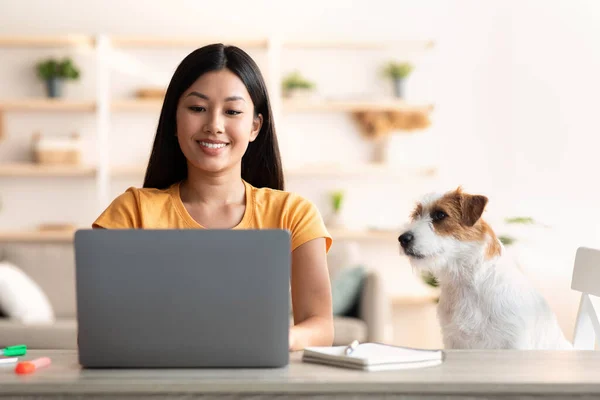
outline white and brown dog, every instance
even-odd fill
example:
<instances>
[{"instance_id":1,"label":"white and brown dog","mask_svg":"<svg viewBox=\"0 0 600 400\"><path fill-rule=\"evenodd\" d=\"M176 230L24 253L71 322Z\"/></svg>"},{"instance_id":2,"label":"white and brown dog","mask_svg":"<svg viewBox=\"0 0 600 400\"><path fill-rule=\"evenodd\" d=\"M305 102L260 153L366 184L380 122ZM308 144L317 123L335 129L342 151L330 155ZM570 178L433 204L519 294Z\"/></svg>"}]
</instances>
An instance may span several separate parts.
<instances>
[{"instance_id":1,"label":"white and brown dog","mask_svg":"<svg viewBox=\"0 0 600 400\"><path fill-rule=\"evenodd\" d=\"M409 257L412 267L421 272L429 272L439 281L441 292L438 307L438 317L440 321L445 349L567 349L573 347L565 338L552 311L544 299L533 287L511 259L504 254L505 249L491 228L481 217L488 200L486 196L466 194L460 189L439 195L429 195L417 205L411 217L412 223L399 237L401 253Z\"/></svg>"}]
</instances>

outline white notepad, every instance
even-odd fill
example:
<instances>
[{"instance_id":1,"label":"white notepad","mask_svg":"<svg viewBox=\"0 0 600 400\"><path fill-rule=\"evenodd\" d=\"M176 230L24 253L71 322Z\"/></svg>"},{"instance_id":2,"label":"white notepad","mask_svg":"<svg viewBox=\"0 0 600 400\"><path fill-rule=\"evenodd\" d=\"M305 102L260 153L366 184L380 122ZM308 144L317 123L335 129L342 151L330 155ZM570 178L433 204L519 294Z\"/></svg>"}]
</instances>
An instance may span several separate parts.
<instances>
[{"instance_id":1,"label":"white notepad","mask_svg":"<svg viewBox=\"0 0 600 400\"><path fill-rule=\"evenodd\" d=\"M444 354L442 350L436 350L420 349L375 343L362 343L357 346L351 354L345 355L346 346L320 347L307 347L303 353L303 362L316 363L348 368L370 371L375 371L409 369L422 368L434 366L441 364L444 358Z\"/></svg>"}]
</instances>

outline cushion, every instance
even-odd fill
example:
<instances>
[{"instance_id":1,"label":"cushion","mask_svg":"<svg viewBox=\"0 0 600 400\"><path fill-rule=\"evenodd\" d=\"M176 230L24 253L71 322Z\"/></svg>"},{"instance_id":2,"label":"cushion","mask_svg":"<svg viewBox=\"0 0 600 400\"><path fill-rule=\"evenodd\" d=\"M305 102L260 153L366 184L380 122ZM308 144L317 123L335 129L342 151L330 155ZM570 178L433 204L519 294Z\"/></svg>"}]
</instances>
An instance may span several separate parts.
<instances>
[{"instance_id":1,"label":"cushion","mask_svg":"<svg viewBox=\"0 0 600 400\"><path fill-rule=\"evenodd\" d=\"M26 325L16 321L8 319L0 320L0 346L6 346L21 343L26 344L29 349L62 349L77 350L77 336L78 332L76 320L67 318L63 319L57 318L55 323L49 324Z\"/></svg>"},{"instance_id":2,"label":"cushion","mask_svg":"<svg viewBox=\"0 0 600 400\"><path fill-rule=\"evenodd\" d=\"M48 299L38 284L16 266L8 262L0 262L0 306L5 316L25 324L31 324L50 323L54 321L54 314L52 308Z\"/></svg>"},{"instance_id":3,"label":"cushion","mask_svg":"<svg viewBox=\"0 0 600 400\"><path fill-rule=\"evenodd\" d=\"M348 314L359 299L361 292L364 279L366 275L366 269L362 266L351 267L345 268L337 272L331 281L333 314L335 316L343 316Z\"/></svg>"},{"instance_id":4,"label":"cushion","mask_svg":"<svg viewBox=\"0 0 600 400\"><path fill-rule=\"evenodd\" d=\"M364 342L368 340L368 328L366 322L357 318L339 317L334 317L334 341L333 345L349 345L353 340L357 340L360 342Z\"/></svg>"}]
</instances>

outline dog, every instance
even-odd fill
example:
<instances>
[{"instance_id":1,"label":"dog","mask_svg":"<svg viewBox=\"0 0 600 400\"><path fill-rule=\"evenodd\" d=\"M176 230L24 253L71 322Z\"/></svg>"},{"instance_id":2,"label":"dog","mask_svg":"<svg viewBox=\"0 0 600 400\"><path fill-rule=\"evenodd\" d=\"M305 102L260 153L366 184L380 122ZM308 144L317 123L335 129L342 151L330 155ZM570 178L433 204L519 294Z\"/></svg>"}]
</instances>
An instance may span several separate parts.
<instances>
[{"instance_id":1,"label":"dog","mask_svg":"<svg viewBox=\"0 0 600 400\"><path fill-rule=\"evenodd\" d=\"M554 314L543 297L530 284L515 262L505 254L505 248L492 229L481 217L489 200L486 196L466 194L460 187L453 191L425 196L416 206L411 216L411 222L398 238L401 254L408 256L414 270L431 273L437 279L441 291L437 311L441 326L444 348L451 349L572 349L572 344L566 340Z\"/></svg>"}]
</instances>

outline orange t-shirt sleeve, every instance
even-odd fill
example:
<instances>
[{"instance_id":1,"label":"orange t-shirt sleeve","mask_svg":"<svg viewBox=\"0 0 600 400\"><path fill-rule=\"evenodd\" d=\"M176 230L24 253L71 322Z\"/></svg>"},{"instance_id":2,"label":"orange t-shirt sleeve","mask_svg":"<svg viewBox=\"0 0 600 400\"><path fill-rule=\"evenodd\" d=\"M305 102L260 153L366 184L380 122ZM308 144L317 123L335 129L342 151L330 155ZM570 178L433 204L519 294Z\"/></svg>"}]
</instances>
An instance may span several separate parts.
<instances>
[{"instance_id":1,"label":"orange t-shirt sleeve","mask_svg":"<svg viewBox=\"0 0 600 400\"><path fill-rule=\"evenodd\" d=\"M332 239L316 206L308 200L298 196L293 203L289 215L289 226L291 234L292 247L292 251L303 244L311 240L318 238L325 238L326 242L326 251L328 252L332 243Z\"/></svg>"},{"instance_id":2,"label":"orange t-shirt sleeve","mask_svg":"<svg viewBox=\"0 0 600 400\"><path fill-rule=\"evenodd\" d=\"M108 229L119 228L137 228L141 227L141 218L139 210L139 197L136 190L130 187L128 190L117 197L112 202L101 214L94 222L92 225L93 229L99 227Z\"/></svg>"}]
</instances>

